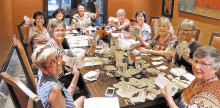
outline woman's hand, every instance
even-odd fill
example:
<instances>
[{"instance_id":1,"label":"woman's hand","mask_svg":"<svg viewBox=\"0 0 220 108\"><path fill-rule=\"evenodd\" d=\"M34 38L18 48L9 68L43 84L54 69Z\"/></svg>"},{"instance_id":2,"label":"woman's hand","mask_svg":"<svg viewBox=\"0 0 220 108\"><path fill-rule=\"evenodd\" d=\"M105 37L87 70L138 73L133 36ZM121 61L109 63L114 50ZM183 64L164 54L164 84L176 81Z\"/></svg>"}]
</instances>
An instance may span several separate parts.
<instances>
[{"instance_id":1,"label":"woman's hand","mask_svg":"<svg viewBox=\"0 0 220 108\"><path fill-rule=\"evenodd\" d=\"M168 102L169 108L178 108L178 107L175 103L171 95L167 85L166 86L165 84L164 89L160 88L161 93L167 101Z\"/></svg>"},{"instance_id":2,"label":"woman's hand","mask_svg":"<svg viewBox=\"0 0 220 108\"><path fill-rule=\"evenodd\" d=\"M30 20L25 21L24 26L26 28L30 27L34 22L36 20L32 18L28 19Z\"/></svg>"},{"instance_id":3,"label":"woman's hand","mask_svg":"<svg viewBox=\"0 0 220 108\"><path fill-rule=\"evenodd\" d=\"M165 52L164 57L169 60L172 60L172 56L171 52Z\"/></svg>"},{"instance_id":4,"label":"woman's hand","mask_svg":"<svg viewBox=\"0 0 220 108\"><path fill-rule=\"evenodd\" d=\"M173 100L172 96L171 95L167 85L165 85L163 90L163 88L160 88L161 93L165 98L167 101L172 100Z\"/></svg>"},{"instance_id":5,"label":"woman's hand","mask_svg":"<svg viewBox=\"0 0 220 108\"><path fill-rule=\"evenodd\" d=\"M75 61L73 65L73 70L72 71L74 75L75 77L75 75L78 76L79 76L79 72L76 66L76 65Z\"/></svg>"},{"instance_id":6,"label":"woman's hand","mask_svg":"<svg viewBox=\"0 0 220 108\"><path fill-rule=\"evenodd\" d=\"M97 11L99 8L97 3L95 1L94 4Z\"/></svg>"},{"instance_id":7,"label":"woman's hand","mask_svg":"<svg viewBox=\"0 0 220 108\"><path fill-rule=\"evenodd\" d=\"M93 43L87 52L87 55L95 51L96 47L96 45L97 44Z\"/></svg>"},{"instance_id":8,"label":"woman's hand","mask_svg":"<svg viewBox=\"0 0 220 108\"><path fill-rule=\"evenodd\" d=\"M191 60L189 54L190 53L184 52L183 52L182 56L184 60L191 64Z\"/></svg>"}]
</instances>

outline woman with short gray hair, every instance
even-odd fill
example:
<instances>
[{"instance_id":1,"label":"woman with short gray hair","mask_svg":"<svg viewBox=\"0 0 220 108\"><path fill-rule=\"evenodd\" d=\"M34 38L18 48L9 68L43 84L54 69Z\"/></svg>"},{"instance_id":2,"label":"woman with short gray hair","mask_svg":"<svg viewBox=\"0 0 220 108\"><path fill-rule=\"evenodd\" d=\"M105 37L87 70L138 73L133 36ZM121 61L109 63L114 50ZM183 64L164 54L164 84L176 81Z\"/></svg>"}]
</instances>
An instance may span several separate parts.
<instances>
[{"instance_id":1,"label":"woman with short gray hair","mask_svg":"<svg viewBox=\"0 0 220 108\"><path fill-rule=\"evenodd\" d=\"M187 42L188 46L188 47L190 50L190 52L183 52L183 54L182 55L178 55L176 52L174 59L174 63L179 66L184 66L187 71L193 74L192 70L192 66L191 59L193 58L193 54L195 50L201 46L193 37L194 33L195 25L193 20L185 19L181 22L179 30L181 31L179 31L178 42L180 43L184 41Z\"/></svg>"},{"instance_id":2,"label":"woman with short gray hair","mask_svg":"<svg viewBox=\"0 0 220 108\"><path fill-rule=\"evenodd\" d=\"M167 86L166 84L163 90L161 87L161 92L167 101L170 108L197 108L201 107L204 108L219 108L220 106L220 81L216 75L216 72L218 72L220 67L220 55L219 51L215 48L211 46L201 46L203 47L200 47L194 52L193 57L192 64L192 68L195 78L191 83L182 93L179 99L180 100L175 101L178 103L175 103L173 99Z\"/></svg>"},{"instance_id":3,"label":"woman with short gray hair","mask_svg":"<svg viewBox=\"0 0 220 108\"><path fill-rule=\"evenodd\" d=\"M127 32L129 32L130 25L130 21L129 20L125 18L126 14L124 9L118 9L117 13L117 17L118 21L116 22L112 21L114 20L109 21L108 25L111 26L115 27L116 30L121 30L119 31L123 30Z\"/></svg>"}]
</instances>

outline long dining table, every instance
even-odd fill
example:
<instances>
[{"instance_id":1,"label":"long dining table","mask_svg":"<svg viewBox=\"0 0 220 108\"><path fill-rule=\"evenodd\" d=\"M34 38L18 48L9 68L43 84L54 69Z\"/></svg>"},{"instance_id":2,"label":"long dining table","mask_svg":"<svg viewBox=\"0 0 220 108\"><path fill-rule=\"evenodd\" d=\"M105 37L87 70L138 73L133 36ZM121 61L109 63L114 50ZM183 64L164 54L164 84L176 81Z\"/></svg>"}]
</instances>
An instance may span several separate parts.
<instances>
[{"instance_id":1,"label":"long dining table","mask_svg":"<svg viewBox=\"0 0 220 108\"><path fill-rule=\"evenodd\" d=\"M97 64L99 65L85 66L79 69L80 71L83 82L89 95L89 97L105 97L105 93L107 88L109 87L113 87L113 85L118 83L122 80L119 78L113 77L108 75L106 71L104 71L104 68L106 64ZM134 103L127 100L129 99L119 96L115 91L114 96L114 97L118 97L120 107L127 108L143 108L150 107L154 108L159 107L165 107L166 105L166 101L164 97L160 94L158 94L154 100L145 99L145 101L143 102L136 102ZM174 78L178 76L173 75L170 71L171 68L180 68L174 64L166 59L164 58L163 58L158 61L163 62L161 65L154 65L151 63L155 61L151 59L153 58L157 58L161 56L151 55L145 55L140 54L136 56L138 56L147 63L150 64L148 68L155 68L162 65L167 66L168 68L164 70L161 70L161 73L165 73L165 76L169 75L173 77ZM74 48L80 48L85 49L87 48L88 44L87 45L88 40L94 38L90 36L84 36L84 38L71 35L71 32L70 34L66 33L68 34L67 39L74 54ZM83 76L88 72L98 70L96 69L100 70L100 73L98 79L94 81L90 81L86 80L82 77ZM147 72L146 68L143 68L145 78L149 78L154 77L154 78L158 76L157 74L152 74L148 72ZM178 98L184 89L178 89L177 93L174 96L174 98ZM75 41L77 45L74 47L73 46L71 42L74 39L82 39L82 41L80 43L79 41ZM103 57L102 55L100 56L100 54L95 53L92 55L89 56L94 56L94 55L101 57L99 58ZM81 49L76 50L81 53L83 53L87 50L83 50L82 52L78 51ZM159 90L159 88L160 87L156 86L155 90ZM83 44L80 47L79 43ZM111 64L114 65L115 67L115 64ZM81 43L84 42L84 44ZM145 92L150 92L148 91L147 91ZM134 95L137 96L137 94ZM117 87L116 90L117 92Z\"/></svg>"}]
</instances>

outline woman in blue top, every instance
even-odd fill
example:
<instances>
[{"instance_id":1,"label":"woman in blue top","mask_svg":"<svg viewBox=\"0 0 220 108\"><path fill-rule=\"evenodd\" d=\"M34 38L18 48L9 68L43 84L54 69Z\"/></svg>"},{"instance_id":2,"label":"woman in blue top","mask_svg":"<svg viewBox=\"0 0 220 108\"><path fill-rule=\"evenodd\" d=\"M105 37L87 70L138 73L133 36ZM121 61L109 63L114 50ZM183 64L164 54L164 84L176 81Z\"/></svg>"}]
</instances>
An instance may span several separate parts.
<instances>
[{"instance_id":1,"label":"woman in blue top","mask_svg":"<svg viewBox=\"0 0 220 108\"><path fill-rule=\"evenodd\" d=\"M69 87L67 89L58 81L58 77L62 72L62 67L61 58L58 58L58 56L56 52L56 49L52 48L48 45L43 45L45 46L41 46L37 47L35 51L33 52L32 57L33 64L37 66L40 70L42 73L42 75L40 79L38 80L37 89L38 96L40 97L45 108L83 108L84 99L87 97L83 96L82 96L77 99L74 101L72 97L73 93L74 93L75 89L79 76L79 72L76 68L74 62L74 66L72 70L72 71L74 74L74 76Z\"/></svg>"}]
</instances>

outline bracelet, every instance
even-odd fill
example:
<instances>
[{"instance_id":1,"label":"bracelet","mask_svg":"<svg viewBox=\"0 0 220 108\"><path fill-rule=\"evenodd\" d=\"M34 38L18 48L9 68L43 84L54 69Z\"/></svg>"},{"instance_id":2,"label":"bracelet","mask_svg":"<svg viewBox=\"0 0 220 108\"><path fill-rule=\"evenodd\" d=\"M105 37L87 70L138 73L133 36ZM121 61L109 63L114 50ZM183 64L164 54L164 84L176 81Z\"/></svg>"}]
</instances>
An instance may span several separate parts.
<instances>
[{"instance_id":1,"label":"bracelet","mask_svg":"<svg viewBox=\"0 0 220 108\"><path fill-rule=\"evenodd\" d=\"M70 87L74 89L75 89L76 85L72 84L70 84Z\"/></svg>"}]
</instances>

